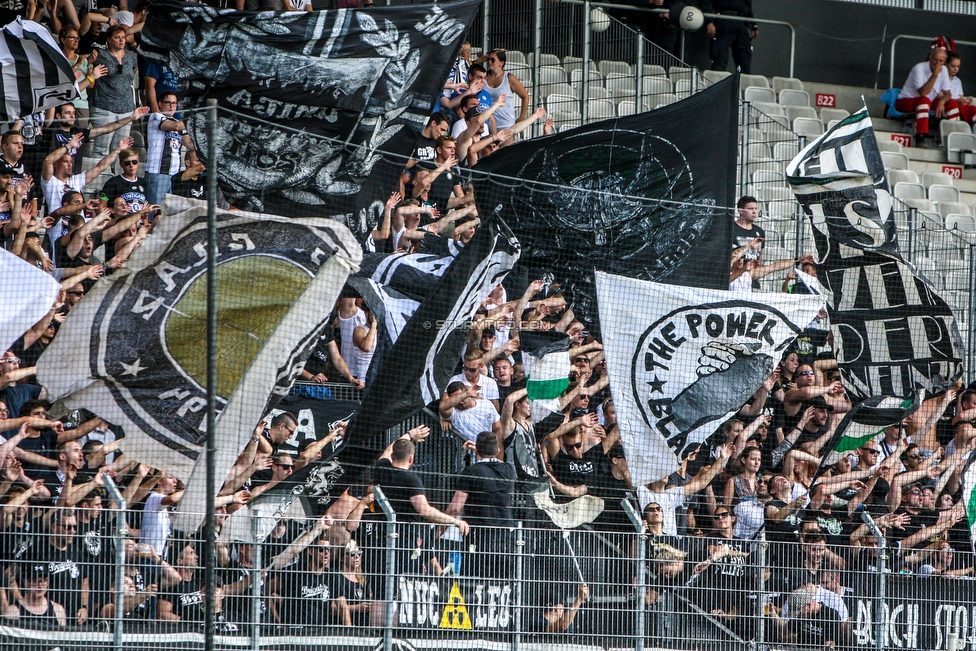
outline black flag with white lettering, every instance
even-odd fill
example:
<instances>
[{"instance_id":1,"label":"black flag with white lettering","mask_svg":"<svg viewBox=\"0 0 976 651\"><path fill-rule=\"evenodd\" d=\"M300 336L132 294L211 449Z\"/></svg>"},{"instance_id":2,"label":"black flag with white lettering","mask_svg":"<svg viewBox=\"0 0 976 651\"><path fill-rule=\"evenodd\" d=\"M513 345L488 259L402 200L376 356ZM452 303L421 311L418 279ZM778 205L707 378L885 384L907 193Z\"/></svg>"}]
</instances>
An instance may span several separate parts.
<instances>
[{"instance_id":1,"label":"black flag with white lettering","mask_svg":"<svg viewBox=\"0 0 976 651\"><path fill-rule=\"evenodd\" d=\"M526 140L500 150L483 159L471 170L480 213L496 209L511 226L524 251L518 269L551 270L575 314L594 330L598 327L593 279L594 269L637 278L680 285L720 289L728 289L732 221L725 207L735 204L734 188L737 138L738 74L686 99L651 112L589 124L545 138ZM518 178L519 182L494 178L494 174Z\"/></svg>"},{"instance_id":2,"label":"black flag with white lettering","mask_svg":"<svg viewBox=\"0 0 976 651\"><path fill-rule=\"evenodd\" d=\"M143 30L140 53L148 59L168 66L180 80L183 108L196 108L215 98L222 110L216 123L220 187L229 203L239 208L288 215L330 216L348 226L362 242L376 225L390 191L427 122L468 27L480 4L477 0L315 12L243 12L215 9L204 4L163 1L154 3ZM208 146L204 112L186 112L187 127L203 158Z\"/></svg>"},{"instance_id":3,"label":"black flag with white lettering","mask_svg":"<svg viewBox=\"0 0 976 651\"><path fill-rule=\"evenodd\" d=\"M964 346L952 310L929 282L902 258L895 236L892 203L871 121L865 108L844 120L800 152L787 168L788 180L811 222L819 259L819 279L829 292L828 308L835 354L849 393L857 400L879 395L906 397L921 389L930 395L939 393L961 375Z\"/></svg>"},{"instance_id":4,"label":"black flag with white lettering","mask_svg":"<svg viewBox=\"0 0 976 651\"><path fill-rule=\"evenodd\" d=\"M462 356L469 330L469 321L489 293L501 283L518 259L520 251L519 244L501 218L490 216L445 272L436 287L420 305L385 358L375 380L365 391L360 412L350 425L347 435L347 445L338 459L348 474L351 467L361 470L372 463L384 447L383 436L387 430L400 424L428 404L439 399Z\"/></svg>"}]
</instances>

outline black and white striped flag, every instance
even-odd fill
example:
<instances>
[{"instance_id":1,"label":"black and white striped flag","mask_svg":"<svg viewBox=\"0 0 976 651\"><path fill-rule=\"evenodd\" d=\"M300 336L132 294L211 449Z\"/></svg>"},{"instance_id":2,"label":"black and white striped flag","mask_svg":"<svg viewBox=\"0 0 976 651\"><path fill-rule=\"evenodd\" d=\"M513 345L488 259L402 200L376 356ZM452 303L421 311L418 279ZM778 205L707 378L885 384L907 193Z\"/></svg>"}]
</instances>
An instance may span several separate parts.
<instances>
[{"instance_id":1,"label":"black and white striped flag","mask_svg":"<svg viewBox=\"0 0 976 651\"><path fill-rule=\"evenodd\" d=\"M929 394L937 394L959 377L964 347L952 310L929 283L901 255L895 235L892 201L868 111L862 108L806 147L787 167L788 183L811 221L818 255L819 279L830 293L828 304L834 351L848 391L856 401L879 395L906 397L923 388Z\"/></svg>"},{"instance_id":2,"label":"black and white striped flag","mask_svg":"<svg viewBox=\"0 0 976 651\"><path fill-rule=\"evenodd\" d=\"M2 81L0 103L0 122L11 122L35 112L58 106L74 100L79 96L73 71L54 39L45 27L35 22L18 19L2 28L3 37L0 41L0 63L2 67Z\"/></svg>"}]
</instances>

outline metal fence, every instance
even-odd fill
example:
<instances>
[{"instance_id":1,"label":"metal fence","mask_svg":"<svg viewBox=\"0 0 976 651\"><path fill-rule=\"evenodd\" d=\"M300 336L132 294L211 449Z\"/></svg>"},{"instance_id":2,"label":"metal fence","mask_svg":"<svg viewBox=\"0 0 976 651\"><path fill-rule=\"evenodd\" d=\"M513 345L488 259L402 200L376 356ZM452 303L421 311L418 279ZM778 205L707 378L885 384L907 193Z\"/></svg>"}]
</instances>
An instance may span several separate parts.
<instances>
[{"instance_id":1,"label":"metal fence","mask_svg":"<svg viewBox=\"0 0 976 651\"><path fill-rule=\"evenodd\" d=\"M826 648L951 649L955 639L965 648L976 622L971 616L974 589L971 554L955 543L951 532L935 531L925 539L909 540L909 531L889 529L890 543L844 511L818 529L814 520L804 526L804 541L784 541L780 526L770 540L733 538L703 526L708 535L670 536L632 527L558 529L541 514L512 528L474 527L467 536L390 512L379 490L373 507L356 520L281 519L262 543L221 539L217 545L216 640L219 648L264 649L368 648L446 648L521 649L554 644L593 649L692 648L699 649ZM203 646L203 555L200 537L171 536L163 546L147 535L148 513L125 511L126 526L119 533L113 502L100 509L88 503L72 511L50 514L35 508L13 521L33 523L30 531L6 528L0 649L194 649ZM945 521L946 511L921 514L933 523Z\"/></svg>"}]
</instances>

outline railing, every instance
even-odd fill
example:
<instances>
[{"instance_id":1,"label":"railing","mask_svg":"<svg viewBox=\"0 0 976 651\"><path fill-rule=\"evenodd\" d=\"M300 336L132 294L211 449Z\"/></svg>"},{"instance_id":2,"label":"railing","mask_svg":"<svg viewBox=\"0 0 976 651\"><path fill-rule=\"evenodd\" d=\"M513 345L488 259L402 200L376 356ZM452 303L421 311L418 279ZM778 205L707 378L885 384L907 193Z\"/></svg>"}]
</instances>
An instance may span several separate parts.
<instances>
[{"instance_id":1,"label":"railing","mask_svg":"<svg viewBox=\"0 0 976 651\"><path fill-rule=\"evenodd\" d=\"M900 34L893 38L890 46L889 67L889 88L895 88L895 54L898 41L903 39L907 40L922 41L928 43L934 41L936 37L932 36L930 37ZM976 42L965 41L961 40L955 40L956 45L976 46Z\"/></svg>"},{"instance_id":2,"label":"railing","mask_svg":"<svg viewBox=\"0 0 976 651\"><path fill-rule=\"evenodd\" d=\"M218 647L244 649L453 647L518 650L522 644L573 644L575 649L668 648L678 649L792 647L947 649L952 639L967 640L975 623L969 617L975 590L970 554L950 537L909 549L877 545L878 536L856 518L841 532L825 529L826 542L807 526L806 542L784 541L781 526L765 538L740 539L714 532L709 536L667 536L627 527L559 529L538 512L532 522L518 522L514 528L474 527L467 537L378 508L359 521L318 522L316 518L291 518L259 546L247 541L220 540L217 547L220 589L216 610ZM102 526L104 517L82 508L46 530L37 517L28 561L7 562L2 596L6 616L0 620L0 649L102 649L199 648L203 642L200 539L173 535L162 555L132 534L126 539ZM48 617L29 617L45 599L57 604ZM120 580L108 559L119 549L124 555ZM888 536L903 541L907 534L889 529ZM846 508L838 515L825 520L846 522ZM93 540L101 546L98 554L91 554ZM128 511L130 522L142 514Z\"/></svg>"}]
</instances>

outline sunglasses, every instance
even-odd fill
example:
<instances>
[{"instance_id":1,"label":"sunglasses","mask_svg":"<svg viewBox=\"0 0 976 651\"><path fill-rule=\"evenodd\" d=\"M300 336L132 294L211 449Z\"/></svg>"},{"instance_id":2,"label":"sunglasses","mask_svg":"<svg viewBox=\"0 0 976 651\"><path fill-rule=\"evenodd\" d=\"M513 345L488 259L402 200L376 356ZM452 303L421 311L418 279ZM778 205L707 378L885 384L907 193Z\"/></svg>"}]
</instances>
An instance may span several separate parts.
<instances>
[{"instance_id":1,"label":"sunglasses","mask_svg":"<svg viewBox=\"0 0 976 651\"><path fill-rule=\"evenodd\" d=\"M874 449L862 448L863 453L874 454L878 454L879 450L878 449Z\"/></svg>"},{"instance_id":2,"label":"sunglasses","mask_svg":"<svg viewBox=\"0 0 976 651\"><path fill-rule=\"evenodd\" d=\"M74 290L66 292L67 294L72 295L84 295L85 293L84 291Z\"/></svg>"},{"instance_id":3,"label":"sunglasses","mask_svg":"<svg viewBox=\"0 0 976 651\"><path fill-rule=\"evenodd\" d=\"M589 363L589 359L584 357L580 357L573 360L574 365L575 364L584 363Z\"/></svg>"},{"instance_id":4,"label":"sunglasses","mask_svg":"<svg viewBox=\"0 0 976 651\"><path fill-rule=\"evenodd\" d=\"M465 372L469 372L473 373L475 372L479 372L481 367L480 366L476 367L470 367L464 366L463 369Z\"/></svg>"},{"instance_id":5,"label":"sunglasses","mask_svg":"<svg viewBox=\"0 0 976 651\"><path fill-rule=\"evenodd\" d=\"M362 552L360 551L351 551L346 553L348 556L353 557L358 557L362 556Z\"/></svg>"},{"instance_id":6,"label":"sunglasses","mask_svg":"<svg viewBox=\"0 0 976 651\"><path fill-rule=\"evenodd\" d=\"M279 467L289 471L293 471L294 469L294 465L288 464L277 464L277 463L273 465L275 465Z\"/></svg>"},{"instance_id":7,"label":"sunglasses","mask_svg":"<svg viewBox=\"0 0 976 651\"><path fill-rule=\"evenodd\" d=\"M717 518L731 517L731 514L727 512L722 512L724 513L716 513L715 516Z\"/></svg>"},{"instance_id":8,"label":"sunglasses","mask_svg":"<svg viewBox=\"0 0 976 651\"><path fill-rule=\"evenodd\" d=\"M804 371L797 374L800 376L814 375L815 373L812 371Z\"/></svg>"},{"instance_id":9,"label":"sunglasses","mask_svg":"<svg viewBox=\"0 0 976 651\"><path fill-rule=\"evenodd\" d=\"M582 446L582 442L577 442L579 443L571 444L566 444L566 447L570 449L580 449Z\"/></svg>"},{"instance_id":10,"label":"sunglasses","mask_svg":"<svg viewBox=\"0 0 976 651\"><path fill-rule=\"evenodd\" d=\"M21 362L21 358L17 357L8 357L6 358L0 359L0 361L4 362L15 363L19 363Z\"/></svg>"},{"instance_id":11,"label":"sunglasses","mask_svg":"<svg viewBox=\"0 0 976 651\"><path fill-rule=\"evenodd\" d=\"M647 506L649 507L645 508L645 512L663 512L663 511L662 507L658 506Z\"/></svg>"},{"instance_id":12,"label":"sunglasses","mask_svg":"<svg viewBox=\"0 0 976 651\"><path fill-rule=\"evenodd\" d=\"M127 166L132 165L136 165L140 164L138 159L133 159L135 160L128 160L122 161L121 165Z\"/></svg>"},{"instance_id":13,"label":"sunglasses","mask_svg":"<svg viewBox=\"0 0 976 651\"><path fill-rule=\"evenodd\" d=\"M910 459L915 460L919 460L923 458L920 454L916 454L914 455L908 455L907 458Z\"/></svg>"}]
</instances>

